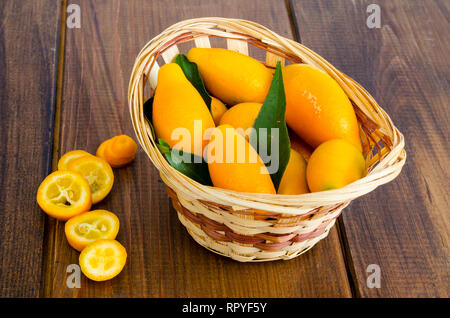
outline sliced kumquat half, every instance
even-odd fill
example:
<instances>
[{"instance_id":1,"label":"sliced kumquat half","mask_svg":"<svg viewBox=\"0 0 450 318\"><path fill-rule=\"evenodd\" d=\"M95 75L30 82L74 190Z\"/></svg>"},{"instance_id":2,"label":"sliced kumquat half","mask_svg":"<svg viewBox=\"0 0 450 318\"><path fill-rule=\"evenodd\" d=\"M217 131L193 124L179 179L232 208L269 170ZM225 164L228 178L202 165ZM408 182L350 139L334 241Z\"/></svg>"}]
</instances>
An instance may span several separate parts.
<instances>
[{"instance_id":1,"label":"sliced kumquat half","mask_svg":"<svg viewBox=\"0 0 450 318\"><path fill-rule=\"evenodd\" d=\"M49 215L60 220L67 220L76 215L80 214L89 210L92 203L90 186L84 177L79 173L71 171L56 171L46 177L40 185L37 192L37 201L42 210Z\"/></svg>"},{"instance_id":2,"label":"sliced kumquat half","mask_svg":"<svg viewBox=\"0 0 450 318\"><path fill-rule=\"evenodd\" d=\"M85 156L74 160L70 162L68 166L68 170L78 172L86 179L89 184L91 190L92 198L92 203L94 204L99 202L107 196L111 190L114 182L114 175L111 166L104 160L98 157L92 156Z\"/></svg>"},{"instance_id":3,"label":"sliced kumquat half","mask_svg":"<svg viewBox=\"0 0 450 318\"><path fill-rule=\"evenodd\" d=\"M114 213L104 210L93 210L95 211L86 212L76 216L67 221L65 225L65 234L69 244L75 249L81 252L86 246L100 239L109 239L114 240L118 234L120 222L118 218Z\"/></svg>"},{"instance_id":4,"label":"sliced kumquat half","mask_svg":"<svg viewBox=\"0 0 450 318\"><path fill-rule=\"evenodd\" d=\"M83 150L74 150L66 153L59 159L58 164L57 166L58 170L67 170L69 163L74 160L84 156L92 156L91 154Z\"/></svg>"},{"instance_id":5,"label":"sliced kumquat half","mask_svg":"<svg viewBox=\"0 0 450 318\"><path fill-rule=\"evenodd\" d=\"M126 249L121 244L115 240L98 240L83 249L79 257L79 262L81 270L89 279L96 281L103 281L111 279L120 273L125 265L127 257Z\"/></svg>"}]
</instances>

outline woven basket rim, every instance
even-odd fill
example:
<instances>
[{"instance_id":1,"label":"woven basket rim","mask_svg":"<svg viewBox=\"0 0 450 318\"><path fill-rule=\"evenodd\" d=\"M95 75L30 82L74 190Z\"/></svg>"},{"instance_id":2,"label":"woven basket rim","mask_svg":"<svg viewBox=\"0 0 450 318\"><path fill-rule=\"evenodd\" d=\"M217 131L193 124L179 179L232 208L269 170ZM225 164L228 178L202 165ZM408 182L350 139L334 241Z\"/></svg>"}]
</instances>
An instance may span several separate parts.
<instances>
[{"instance_id":1,"label":"woven basket rim","mask_svg":"<svg viewBox=\"0 0 450 318\"><path fill-rule=\"evenodd\" d=\"M389 116L363 87L352 79L338 70L318 54L301 44L281 36L261 25L248 20L213 17L205 17L181 21L167 28L147 43L137 56L130 79L128 94L130 114L136 135L142 147L158 170L164 182L178 193L191 199L202 200L229 206L233 209L251 209L298 215L306 213L315 208L337 204L352 200L374 190L375 188L392 180L399 174L406 160L406 153L404 149L404 137L395 126ZM371 166L366 176L340 189L296 195L260 194L239 192L200 184L171 167L157 148L144 117L142 108L144 87L146 79L152 71L158 56L174 45L165 45L181 38L192 41L197 37L212 36L222 37L233 40L246 41L253 45L252 41L267 46L276 51L280 50L289 55L298 57L304 63L320 69L333 77L343 89L358 112L370 119L388 139L384 147L389 147L388 151Z\"/></svg>"}]
</instances>

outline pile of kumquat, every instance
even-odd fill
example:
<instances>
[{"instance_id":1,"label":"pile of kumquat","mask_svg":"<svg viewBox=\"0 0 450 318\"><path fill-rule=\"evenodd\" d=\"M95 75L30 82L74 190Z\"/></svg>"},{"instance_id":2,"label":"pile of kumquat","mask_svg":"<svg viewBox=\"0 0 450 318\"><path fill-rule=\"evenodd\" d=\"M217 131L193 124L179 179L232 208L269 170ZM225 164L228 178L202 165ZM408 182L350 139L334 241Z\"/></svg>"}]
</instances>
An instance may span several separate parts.
<instances>
[{"instance_id":1,"label":"pile of kumquat","mask_svg":"<svg viewBox=\"0 0 450 318\"><path fill-rule=\"evenodd\" d=\"M37 192L37 201L42 210L50 216L65 222L65 234L69 245L81 253L79 259L80 267L85 276L94 281L102 281L110 279L118 275L125 265L127 257L126 249L116 240L120 223L118 218L114 213L104 210L91 210L92 205L102 201L111 191L114 181L114 174L112 168L122 167L127 165L133 161L137 150L137 145L133 139L125 135L120 135L103 142L98 148L95 156L83 150L76 150L70 151L63 155L58 162L57 170L46 177L40 185Z\"/></svg>"}]
</instances>

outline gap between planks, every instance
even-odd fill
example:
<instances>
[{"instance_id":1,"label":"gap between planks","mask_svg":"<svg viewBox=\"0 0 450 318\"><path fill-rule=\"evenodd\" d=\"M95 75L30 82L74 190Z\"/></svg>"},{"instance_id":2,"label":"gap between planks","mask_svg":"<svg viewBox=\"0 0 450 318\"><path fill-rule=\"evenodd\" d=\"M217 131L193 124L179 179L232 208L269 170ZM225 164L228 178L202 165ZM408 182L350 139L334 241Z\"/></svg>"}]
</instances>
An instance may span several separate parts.
<instances>
[{"instance_id":1,"label":"gap between planks","mask_svg":"<svg viewBox=\"0 0 450 318\"><path fill-rule=\"evenodd\" d=\"M289 17L289 21L293 38L295 41L301 43L300 30L296 22L295 15L296 14L292 12L290 2L292 0L285 0L285 4L287 12Z\"/></svg>"},{"instance_id":2,"label":"gap between planks","mask_svg":"<svg viewBox=\"0 0 450 318\"><path fill-rule=\"evenodd\" d=\"M51 170L49 173L56 170L59 154L60 129L61 125L61 110L62 90L64 71L65 45L66 29L66 16L67 0L61 0L60 23L58 41L58 55L56 75L55 113L53 123L52 159L51 164ZM42 261L42 270L40 292L40 297L51 297L51 292L52 276L54 264L53 264L51 255L54 255L55 241L55 231L49 231L50 226L50 222L59 222L51 219L46 215L44 227L44 235Z\"/></svg>"}]
</instances>

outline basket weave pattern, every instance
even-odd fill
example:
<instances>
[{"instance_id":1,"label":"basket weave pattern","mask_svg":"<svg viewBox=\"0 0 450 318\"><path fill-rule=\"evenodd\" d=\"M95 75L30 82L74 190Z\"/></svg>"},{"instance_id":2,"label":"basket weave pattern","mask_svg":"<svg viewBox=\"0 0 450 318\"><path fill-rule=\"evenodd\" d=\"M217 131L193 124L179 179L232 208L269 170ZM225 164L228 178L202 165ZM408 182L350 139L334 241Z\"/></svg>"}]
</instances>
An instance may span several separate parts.
<instances>
[{"instance_id":1,"label":"basket weave pattern","mask_svg":"<svg viewBox=\"0 0 450 318\"><path fill-rule=\"evenodd\" d=\"M389 117L369 94L357 83L339 71L317 54L299 43L283 37L256 23L244 20L220 18L200 18L180 22L168 28L145 45L137 57L130 80L128 93L131 118L139 142L158 170L180 220L190 234L199 244L216 253L241 261L264 261L293 258L305 252L326 236L343 209L354 199L371 191L377 187L392 180L399 174L406 159L403 136L394 125ZM151 96L145 96L148 90L151 95L156 87L159 65L157 60L161 57L164 63L170 63L179 52L178 43L190 43L197 47L211 47L210 37L226 39L226 47L249 56L249 44L265 51L266 58L265 63L268 67L274 67L277 62L305 63L326 72L338 82L353 104L360 126L367 171L366 177L340 189L299 195L279 195L243 193L202 185L173 169L157 148L151 129L144 116L142 103Z\"/></svg>"}]
</instances>

